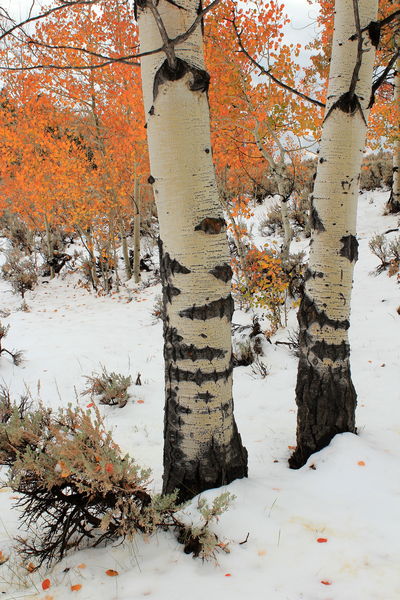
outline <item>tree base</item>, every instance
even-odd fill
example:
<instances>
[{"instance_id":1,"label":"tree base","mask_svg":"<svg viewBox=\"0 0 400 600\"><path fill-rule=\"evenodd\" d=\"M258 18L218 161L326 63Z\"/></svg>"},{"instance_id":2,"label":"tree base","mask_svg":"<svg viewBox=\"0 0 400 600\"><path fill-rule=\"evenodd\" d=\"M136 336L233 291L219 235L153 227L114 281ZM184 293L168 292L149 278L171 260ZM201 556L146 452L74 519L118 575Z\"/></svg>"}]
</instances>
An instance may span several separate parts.
<instances>
[{"instance_id":1,"label":"tree base","mask_svg":"<svg viewBox=\"0 0 400 600\"><path fill-rule=\"evenodd\" d=\"M247 477L248 473L247 460L247 450L242 444L241 437L234 422L232 440L227 448L223 448L212 439L197 460L193 461L187 459L179 448L179 444L171 443L171 439L166 439L164 450L164 461L163 494L169 494L178 489L178 502L184 502L208 489L217 488L230 483L236 479Z\"/></svg>"},{"instance_id":2,"label":"tree base","mask_svg":"<svg viewBox=\"0 0 400 600\"><path fill-rule=\"evenodd\" d=\"M355 420L355 412L357 395L351 379L350 369L347 360L339 367L328 367L317 370L302 356L299 363L298 377L296 391L296 401L298 408L297 431L297 448L289 460L290 468L297 469L301 468L312 454L322 449L328 445L336 434L347 432L356 433Z\"/></svg>"},{"instance_id":3,"label":"tree base","mask_svg":"<svg viewBox=\"0 0 400 600\"><path fill-rule=\"evenodd\" d=\"M398 194L396 199L395 195L392 188L391 194L385 206L384 214L387 215L392 214L396 214L400 212L400 202Z\"/></svg>"}]
</instances>

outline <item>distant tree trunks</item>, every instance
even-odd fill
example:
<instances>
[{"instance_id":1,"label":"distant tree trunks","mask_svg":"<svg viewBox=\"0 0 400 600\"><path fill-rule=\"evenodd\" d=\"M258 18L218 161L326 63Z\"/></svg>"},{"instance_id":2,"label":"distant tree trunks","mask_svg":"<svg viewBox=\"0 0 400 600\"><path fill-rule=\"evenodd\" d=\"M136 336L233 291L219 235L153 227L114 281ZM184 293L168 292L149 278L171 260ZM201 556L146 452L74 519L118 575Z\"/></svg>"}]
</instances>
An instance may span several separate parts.
<instances>
[{"instance_id":1,"label":"distant tree trunks","mask_svg":"<svg viewBox=\"0 0 400 600\"><path fill-rule=\"evenodd\" d=\"M337 433L356 431L355 422L356 394L350 374L350 350L348 337L353 269L358 256L358 243L355 236L359 176L364 148L372 81L372 72L377 41L373 26L362 34L362 42L358 43L355 8L358 7L361 30L376 20L378 0L364 0L358 3L351 0L335 0L335 24L326 111L323 125L317 172L312 196L311 221L312 232L310 254L304 293L298 316L300 328L300 353L296 391L296 400L298 407L297 436L297 448L289 461L292 468L298 468L305 464L310 455L326 446Z\"/></svg>"},{"instance_id":2,"label":"distant tree trunks","mask_svg":"<svg viewBox=\"0 0 400 600\"><path fill-rule=\"evenodd\" d=\"M386 205L385 213L388 214L396 213L400 212L400 139L397 137L394 144L393 153L393 179L390 197ZM397 58L396 65L396 70L394 80L394 103L398 111L400 104L400 58ZM400 33L398 37L400 42Z\"/></svg>"},{"instance_id":3,"label":"distant tree trunks","mask_svg":"<svg viewBox=\"0 0 400 600\"><path fill-rule=\"evenodd\" d=\"M164 306L165 403L164 494L178 488L181 501L190 498L204 490L229 483L236 478L247 476L247 453L242 444L233 415L231 329L233 302L230 291L231 271L225 221L219 206L210 142L208 92L209 76L204 67L201 24L187 40L176 46L175 52L153 54L142 58L142 76L151 169L149 181L153 186L158 210L160 229L160 256ZM197 0L181 0L178 6L164 0L160 0L156 8L170 38L185 32L194 21L201 6ZM154 16L154 10L146 0L137 3L141 52L153 50L163 44Z\"/></svg>"}]
</instances>

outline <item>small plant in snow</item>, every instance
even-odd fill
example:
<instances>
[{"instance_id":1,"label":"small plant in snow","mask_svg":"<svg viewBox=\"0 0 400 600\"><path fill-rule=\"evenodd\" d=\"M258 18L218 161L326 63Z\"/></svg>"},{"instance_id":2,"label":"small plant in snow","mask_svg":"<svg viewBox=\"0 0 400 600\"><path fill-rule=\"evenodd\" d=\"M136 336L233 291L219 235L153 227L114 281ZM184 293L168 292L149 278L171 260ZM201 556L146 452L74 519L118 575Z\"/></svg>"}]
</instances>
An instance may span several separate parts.
<instances>
[{"instance_id":1,"label":"small plant in snow","mask_svg":"<svg viewBox=\"0 0 400 600\"><path fill-rule=\"evenodd\" d=\"M87 388L81 395L86 395L97 396L101 405L102 404L113 406L118 405L121 409L125 406L129 398L129 395L127 391L132 382L131 376L125 376L121 374L113 372L109 373L103 365L101 373L94 373L90 376L86 376L87 382Z\"/></svg>"},{"instance_id":2,"label":"small plant in snow","mask_svg":"<svg viewBox=\"0 0 400 600\"><path fill-rule=\"evenodd\" d=\"M6 252L6 262L3 264L2 269L3 277L10 282L15 293L20 293L23 300L25 295L28 290L32 290L37 285L38 277L36 267L34 260L31 256L27 256L19 250L14 248Z\"/></svg>"},{"instance_id":3,"label":"small plant in snow","mask_svg":"<svg viewBox=\"0 0 400 600\"><path fill-rule=\"evenodd\" d=\"M228 492L224 492L215 498L211 506L208 503L204 498L199 497L197 508L202 518L202 523L196 526L192 525L182 529L178 538L179 541L184 544L186 553L193 553L194 556L202 558L203 560L213 558L218 550L222 548L225 552L229 552L225 544L222 544L215 533L209 527L213 521L217 521L222 514L227 511L230 506L235 499L235 496Z\"/></svg>"},{"instance_id":4,"label":"small plant in snow","mask_svg":"<svg viewBox=\"0 0 400 600\"><path fill-rule=\"evenodd\" d=\"M260 359L258 355L257 354L254 361L251 366L251 370L253 378L260 378L264 379L270 374L270 370L268 366Z\"/></svg>"},{"instance_id":5,"label":"small plant in snow","mask_svg":"<svg viewBox=\"0 0 400 600\"><path fill-rule=\"evenodd\" d=\"M400 261L400 235L388 242L385 238L383 234L377 234L369 241L369 247L372 253L380 260L381 264L375 269L378 274L387 269L390 276L392 276L398 272Z\"/></svg>"},{"instance_id":6,"label":"small plant in snow","mask_svg":"<svg viewBox=\"0 0 400 600\"><path fill-rule=\"evenodd\" d=\"M23 355L22 351L16 351L18 350L11 351L3 347L3 339L6 337L9 330L9 325L5 326L0 321L0 354L7 353L11 357L13 361L16 366L20 365L23 359Z\"/></svg>"}]
</instances>

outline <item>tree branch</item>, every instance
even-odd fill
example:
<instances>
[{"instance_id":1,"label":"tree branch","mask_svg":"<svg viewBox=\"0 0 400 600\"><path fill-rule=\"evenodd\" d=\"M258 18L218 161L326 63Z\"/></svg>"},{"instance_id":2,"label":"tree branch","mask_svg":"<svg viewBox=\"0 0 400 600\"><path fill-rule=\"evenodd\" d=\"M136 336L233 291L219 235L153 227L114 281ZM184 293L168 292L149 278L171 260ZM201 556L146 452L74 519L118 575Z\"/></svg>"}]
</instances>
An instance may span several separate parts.
<instances>
[{"instance_id":1,"label":"tree branch","mask_svg":"<svg viewBox=\"0 0 400 600\"><path fill-rule=\"evenodd\" d=\"M33 17L29 17L20 23L16 23L4 9L0 7L0 9L5 17L7 19L15 23L14 26L9 29L4 31L0 36L0 41L7 36L11 34L17 29L22 29L23 26L27 24L44 18L57 11L67 8L79 5L91 5L95 4L100 0L73 0L62 3L62 5L49 9L43 13Z\"/></svg>"},{"instance_id":2,"label":"tree branch","mask_svg":"<svg viewBox=\"0 0 400 600\"><path fill-rule=\"evenodd\" d=\"M236 24L235 17L230 21L233 25L238 42L240 48L243 53L253 65L261 71L261 73L267 76L275 83L284 89L321 108L325 108L325 104L317 100L312 98L290 86L286 84L277 78L271 73L270 69L266 69L251 56L242 43L241 34L238 29Z\"/></svg>"},{"instance_id":3,"label":"tree branch","mask_svg":"<svg viewBox=\"0 0 400 600\"><path fill-rule=\"evenodd\" d=\"M380 86L384 83L389 73L392 69L397 59L400 55L400 49L398 49L392 56L386 67L379 77L375 81L372 86L370 102L369 103L368 108L372 107L375 101L375 95Z\"/></svg>"}]
</instances>

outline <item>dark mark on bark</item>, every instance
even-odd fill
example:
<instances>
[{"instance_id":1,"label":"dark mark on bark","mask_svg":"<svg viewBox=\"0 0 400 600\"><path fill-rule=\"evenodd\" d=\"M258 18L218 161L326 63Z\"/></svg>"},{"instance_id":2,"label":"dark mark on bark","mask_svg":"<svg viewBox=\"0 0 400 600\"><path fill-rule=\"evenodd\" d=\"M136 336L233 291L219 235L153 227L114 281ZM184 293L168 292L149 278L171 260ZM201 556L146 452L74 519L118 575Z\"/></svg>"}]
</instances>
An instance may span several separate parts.
<instances>
[{"instance_id":1,"label":"dark mark on bark","mask_svg":"<svg viewBox=\"0 0 400 600\"><path fill-rule=\"evenodd\" d=\"M319 311L316 307L314 303L307 294L304 294L298 314L298 318L301 331L305 331L314 323L318 323L319 327L328 326L337 329L341 329L348 330L350 326L349 320L337 320L331 319L327 316L325 311Z\"/></svg>"},{"instance_id":2,"label":"dark mark on bark","mask_svg":"<svg viewBox=\"0 0 400 600\"><path fill-rule=\"evenodd\" d=\"M311 269L307 268L304 275L304 281L308 281L311 278L315 279L316 278L322 278L324 277L324 273L317 271L312 271Z\"/></svg>"},{"instance_id":3,"label":"dark mark on bark","mask_svg":"<svg viewBox=\"0 0 400 600\"><path fill-rule=\"evenodd\" d=\"M181 294L181 292L179 289L168 283L163 287L163 289L164 299L170 303L172 303L172 298Z\"/></svg>"},{"instance_id":4,"label":"dark mark on bark","mask_svg":"<svg viewBox=\"0 0 400 600\"><path fill-rule=\"evenodd\" d=\"M164 358L167 360L172 360L175 362L179 360L189 360L193 361L202 360L207 360L211 362L215 359L222 359L226 354L226 350L215 348L208 346L204 348L199 348L192 344L190 345L178 343L174 343L165 347L164 352Z\"/></svg>"},{"instance_id":5,"label":"dark mark on bark","mask_svg":"<svg viewBox=\"0 0 400 600\"><path fill-rule=\"evenodd\" d=\"M203 401L207 403L211 401L211 400L215 398L216 397L207 391L204 393L199 393L194 397L198 400Z\"/></svg>"},{"instance_id":6,"label":"dark mark on bark","mask_svg":"<svg viewBox=\"0 0 400 600\"><path fill-rule=\"evenodd\" d=\"M320 162L321 164L327 161L325 160L327 159L325 159L321 157L319 160L319 164Z\"/></svg>"},{"instance_id":7,"label":"dark mark on bark","mask_svg":"<svg viewBox=\"0 0 400 600\"><path fill-rule=\"evenodd\" d=\"M210 77L206 71L196 68L180 58L176 58L176 68L171 68L167 60L165 60L158 70L154 78L153 89L153 101L155 101L158 95L159 87L166 82L177 81L183 78L187 73L191 73L193 79L188 88L192 91L208 92Z\"/></svg>"},{"instance_id":8,"label":"dark mark on bark","mask_svg":"<svg viewBox=\"0 0 400 600\"><path fill-rule=\"evenodd\" d=\"M148 178L148 180L147 180L149 184L152 184L150 185L154 184L155 180L155 179L151 174Z\"/></svg>"},{"instance_id":9,"label":"dark mark on bark","mask_svg":"<svg viewBox=\"0 0 400 600\"><path fill-rule=\"evenodd\" d=\"M209 271L209 273L218 279L226 283L230 281L232 279L233 273L231 268L229 264L227 263L223 263L225 264L215 266L212 270Z\"/></svg>"},{"instance_id":10,"label":"dark mark on bark","mask_svg":"<svg viewBox=\"0 0 400 600\"><path fill-rule=\"evenodd\" d=\"M323 232L326 231L322 221L319 216L318 212L314 206L313 205L311 212L311 228L319 232Z\"/></svg>"},{"instance_id":11,"label":"dark mark on bark","mask_svg":"<svg viewBox=\"0 0 400 600\"><path fill-rule=\"evenodd\" d=\"M207 217L202 220L194 229L196 231L202 231L207 234L212 234L210 235L218 234L226 230L226 221L222 218L217 218Z\"/></svg>"},{"instance_id":12,"label":"dark mark on bark","mask_svg":"<svg viewBox=\"0 0 400 600\"><path fill-rule=\"evenodd\" d=\"M375 21L371 21L367 29L371 42L372 45L377 48L379 44L380 39L381 29L380 23Z\"/></svg>"},{"instance_id":13,"label":"dark mark on bark","mask_svg":"<svg viewBox=\"0 0 400 600\"><path fill-rule=\"evenodd\" d=\"M330 115L336 108L345 113L350 115L354 115L358 110L366 126L367 125L363 111L357 94L348 91L341 95L336 102L334 102L324 118L324 123Z\"/></svg>"},{"instance_id":14,"label":"dark mark on bark","mask_svg":"<svg viewBox=\"0 0 400 600\"><path fill-rule=\"evenodd\" d=\"M340 251L340 255L345 257L351 262L356 262L358 259L358 242L354 235L349 235L347 236L343 236L340 241L341 241L343 245Z\"/></svg>"},{"instance_id":15,"label":"dark mark on bark","mask_svg":"<svg viewBox=\"0 0 400 600\"><path fill-rule=\"evenodd\" d=\"M323 341L318 341L311 346L310 350L322 361L327 358L333 361L343 361L348 360L350 353L350 348L349 344L343 341L339 344L330 344Z\"/></svg>"},{"instance_id":16,"label":"dark mark on bark","mask_svg":"<svg viewBox=\"0 0 400 600\"><path fill-rule=\"evenodd\" d=\"M234 302L230 293L227 297L223 297L215 301L199 306L194 305L189 308L179 312L179 316L184 318L195 319L204 321L213 318L221 318L226 317L230 322L234 311Z\"/></svg>"},{"instance_id":17,"label":"dark mark on bark","mask_svg":"<svg viewBox=\"0 0 400 600\"><path fill-rule=\"evenodd\" d=\"M233 367L232 360L226 370L219 371L215 370L211 372L204 372L199 369L192 371L180 368L171 364L168 370L168 377L169 381L177 381L175 382L186 381L193 382L199 386L206 382L212 381L216 383L221 380L227 381L232 373Z\"/></svg>"},{"instance_id":18,"label":"dark mark on bark","mask_svg":"<svg viewBox=\"0 0 400 600\"><path fill-rule=\"evenodd\" d=\"M149 111L149 115L154 115L155 112L154 105L152 106L151 107Z\"/></svg>"}]
</instances>

